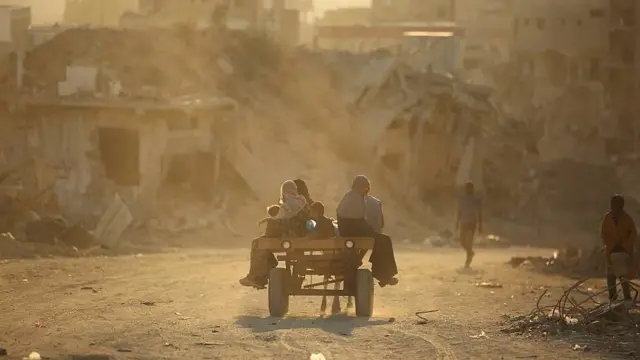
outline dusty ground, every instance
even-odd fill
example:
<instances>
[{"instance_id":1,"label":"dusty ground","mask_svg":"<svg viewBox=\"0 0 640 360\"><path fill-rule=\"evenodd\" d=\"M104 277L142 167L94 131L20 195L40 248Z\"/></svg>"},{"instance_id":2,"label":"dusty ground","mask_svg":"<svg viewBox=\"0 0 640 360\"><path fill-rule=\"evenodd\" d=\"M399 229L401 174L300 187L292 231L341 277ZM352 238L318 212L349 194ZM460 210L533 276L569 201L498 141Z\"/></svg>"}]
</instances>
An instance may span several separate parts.
<instances>
[{"instance_id":1,"label":"dusty ground","mask_svg":"<svg viewBox=\"0 0 640 360\"><path fill-rule=\"evenodd\" d=\"M293 298L288 318L280 320L268 318L266 292L239 287L237 281L247 270L248 250L183 250L168 254L66 259L8 260L0 263L0 304L3 318L0 324L0 345L8 350L10 356L22 357L34 351L51 358L64 358L73 354L106 354L121 359L308 359L311 352L321 352L328 359L508 359L524 358L555 359L602 358L596 347L590 352L572 351L572 340L529 338L506 335L499 331L504 314L519 314L532 309L542 287L550 287L552 292L573 281L508 267L503 264L514 254L548 255L550 251L525 249L479 250L473 271L461 272L462 253L454 250L413 251L397 249L401 276L401 283L393 288L376 288L375 315L371 320L357 319L350 315L321 318L318 313L320 298ZM476 282L494 280L504 284L502 289L476 288ZM430 321L421 324L414 312L439 308L437 313L426 315ZM483 332L487 335L473 338Z\"/></svg>"}]
</instances>

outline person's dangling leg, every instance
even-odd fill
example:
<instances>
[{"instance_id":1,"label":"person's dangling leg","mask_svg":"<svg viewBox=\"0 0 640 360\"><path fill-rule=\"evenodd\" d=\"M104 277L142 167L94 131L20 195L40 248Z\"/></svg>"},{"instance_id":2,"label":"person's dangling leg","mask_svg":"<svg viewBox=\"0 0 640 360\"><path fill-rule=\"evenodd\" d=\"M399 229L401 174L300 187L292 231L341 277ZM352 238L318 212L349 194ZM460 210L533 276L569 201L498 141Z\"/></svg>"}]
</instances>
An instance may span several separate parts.
<instances>
[{"instance_id":1,"label":"person's dangling leg","mask_svg":"<svg viewBox=\"0 0 640 360\"><path fill-rule=\"evenodd\" d=\"M379 234L373 233L375 242L373 251L370 260L372 267L373 276L380 282L380 286L393 285L398 284L398 279L394 277L398 274L398 271L391 239L390 237L384 234Z\"/></svg>"},{"instance_id":2,"label":"person's dangling leg","mask_svg":"<svg viewBox=\"0 0 640 360\"><path fill-rule=\"evenodd\" d=\"M244 278L240 280L240 284L244 286L262 288L268 283L268 275L271 268L277 266L277 262L272 253L258 249L257 244L260 238L253 240L251 249L250 260L250 269L248 275Z\"/></svg>"},{"instance_id":3,"label":"person's dangling leg","mask_svg":"<svg viewBox=\"0 0 640 360\"><path fill-rule=\"evenodd\" d=\"M340 236L347 237L351 236L358 237L372 237L374 240L374 247L368 261L372 264L372 272L374 277L379 281L381 286L394 285L398 283L398 279L394 277L398 274L392 242L389 236L377 233L368 225L364 219L345 219L338 217L338 225Z\"/></svg>"}]
</instances>

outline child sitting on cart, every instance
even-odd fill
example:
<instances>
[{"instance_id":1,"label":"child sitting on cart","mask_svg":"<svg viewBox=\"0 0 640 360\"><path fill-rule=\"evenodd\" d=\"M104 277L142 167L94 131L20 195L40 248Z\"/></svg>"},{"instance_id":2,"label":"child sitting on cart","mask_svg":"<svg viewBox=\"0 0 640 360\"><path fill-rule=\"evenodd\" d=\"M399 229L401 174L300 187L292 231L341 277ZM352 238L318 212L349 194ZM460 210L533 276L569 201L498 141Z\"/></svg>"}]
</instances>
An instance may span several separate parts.
<instances>
[{"instance_id":1,"label":"child sitting on cart","mask_svg":"<svg viewBox=\"0 0 640 360\"><path fill-rule=\"evenodd\" d=\"M310 208L310 213L311 217L316 223L315 227L313 231L309 233L309 236L314 239L326 239L333 238L337 236L337 230L334 224L333 219L329 218L324 215L325 210L324 205L320 202L314 202Z\"/></svg>"},{"instance_id":2,"label":"child sitting on cart","mask_svg":"<svg viewBox=\"0 0 640 360\"><path fill-rule=\"evenodd\" d=\"M280 208L278 205L272 205L267 208L267 212L270 217L266 217L259 221L258 225L265 223L267 224L264 234L265 237L279 237L281 233L281 229L280 222L276 221L275 217L276 217L279 212Z\"/></svg>"}]
</instances>

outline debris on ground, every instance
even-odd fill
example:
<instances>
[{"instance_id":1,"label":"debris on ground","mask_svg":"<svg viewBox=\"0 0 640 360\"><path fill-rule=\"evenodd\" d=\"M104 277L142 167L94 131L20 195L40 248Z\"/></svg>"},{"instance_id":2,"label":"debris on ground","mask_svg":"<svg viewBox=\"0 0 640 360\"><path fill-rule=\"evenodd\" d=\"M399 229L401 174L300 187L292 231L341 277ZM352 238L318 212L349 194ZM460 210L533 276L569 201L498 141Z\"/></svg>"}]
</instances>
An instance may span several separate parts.
<instances>
[{"instance_id":1,"label":"debris on ground","mask_svg":"<svg viewBox=\"0 0 640 360\"><path fill-rule=\"evenodd\" d=\"M438 234L429 236L424 239L423 244L427 246L436 248L451 247L459 247L460 245L458 237L449 230L446 230ZM497 235L490 234L485 236L479 235L474 238L474 246L478 248L506 248L511 245L504 239Z\"/></svg>"},{"instance_id":2,"label":"debris on ground","mask_svg":"<svg viewBox=\"0 0 640 360\"><path fill-rule=\"evenodd\" d=\"M512 257L508 263L513 267L529 266L536 270L554 273L559 272L584 276L592 276L603 273L605 269L605 260L602 248L600 247L587 248L583 249L571 246L567 246L559 250L554 251L549 257L535 256L529 256L525 257L517 256Z\"/></svg>"},{"instance_id":3,"label":"debris on ground","mask_svg":"<svg viewBox=\"0 0 640 360\"><path fill-rule=\"evenodd\" d=\"M503 285L498 283L492 282L482 282L476 284L477 287L486 288L503 288Z\"/></svg>"},{"instance_id":4,"label":"debris on ground","mask_svg":"<svg viewBox=\"0 0 640 360\"><path fill-rule=\"evenodd\" d=\"M585 345L574 344L572 347L572 350L577 351L585 351L589 348Z\"/></svg>"},{"instance_id":5,"label":"debris on ground","mask_svg":"<svg viewBox=\"0 0 640 360\"><path fill-rule=\"evenodd\" d=\"M471 335L470 338L475 339L487 339L489 338L484 331L481 331L481 333L477 335Z\"/></svg>"},{"instance_id":6,"label":"debris on ground","mask_svg":"<svg viewBox=\"0 0 640 360\"><path fill-rule=\"evenodd\" d=\"M438 310L440 309L432 309L434 310L420 311L415 313L415 314L420 320L418 321L418 325L423 325L427 323L428 321L428 319L423 316L423 315L440 311Z\"/></svg>"},{"instance_id":7,"label":"debris on ground","mask_svg":"<svg viewBox=\"0 0 640 360\"><path fill-rule=\"evenodd\" d=\"M549 305L541 305L542 299L547 296L548 289L544 290L538 299L536 306L529 314L511 318L507 321L507 326L500 331L505 333L532 336L536 334L540 336L575 335L602 337L609 338L617 344L637 344L636 337L640 335L640 312L638 298L639 285L630 281L633 301L608 301L608 288L599 291L584 284L593 279L585 278L578 281L564 291L557 301ZM640 348L628 349L624 348L626 352L640 350ZM585 347L574 347L574 350L585 350ZM623 294L618 293L618 298Z\"/></svg>"}]
</instances>

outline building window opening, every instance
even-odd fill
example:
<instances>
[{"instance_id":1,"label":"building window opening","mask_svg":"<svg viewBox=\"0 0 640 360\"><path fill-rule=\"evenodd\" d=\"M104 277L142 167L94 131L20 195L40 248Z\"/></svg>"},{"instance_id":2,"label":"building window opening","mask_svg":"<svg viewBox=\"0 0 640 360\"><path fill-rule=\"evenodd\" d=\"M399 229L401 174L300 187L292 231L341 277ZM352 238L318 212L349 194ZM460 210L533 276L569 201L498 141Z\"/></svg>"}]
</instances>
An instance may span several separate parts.
<instances>
[{"instance_id":1,"label":"building window opening","mask_svg":"<svg viewBox=\"0 0 640 360\"><path fill-rule=\"evenodd\" d=\"M104 167L106 178L112 180L116 185L123 186L137 186L140 182L139 160L140 156L140 138L137 130L118 128L106 128L98 128L98 135L100 158Z\"/></svg>"}]
</instances>

